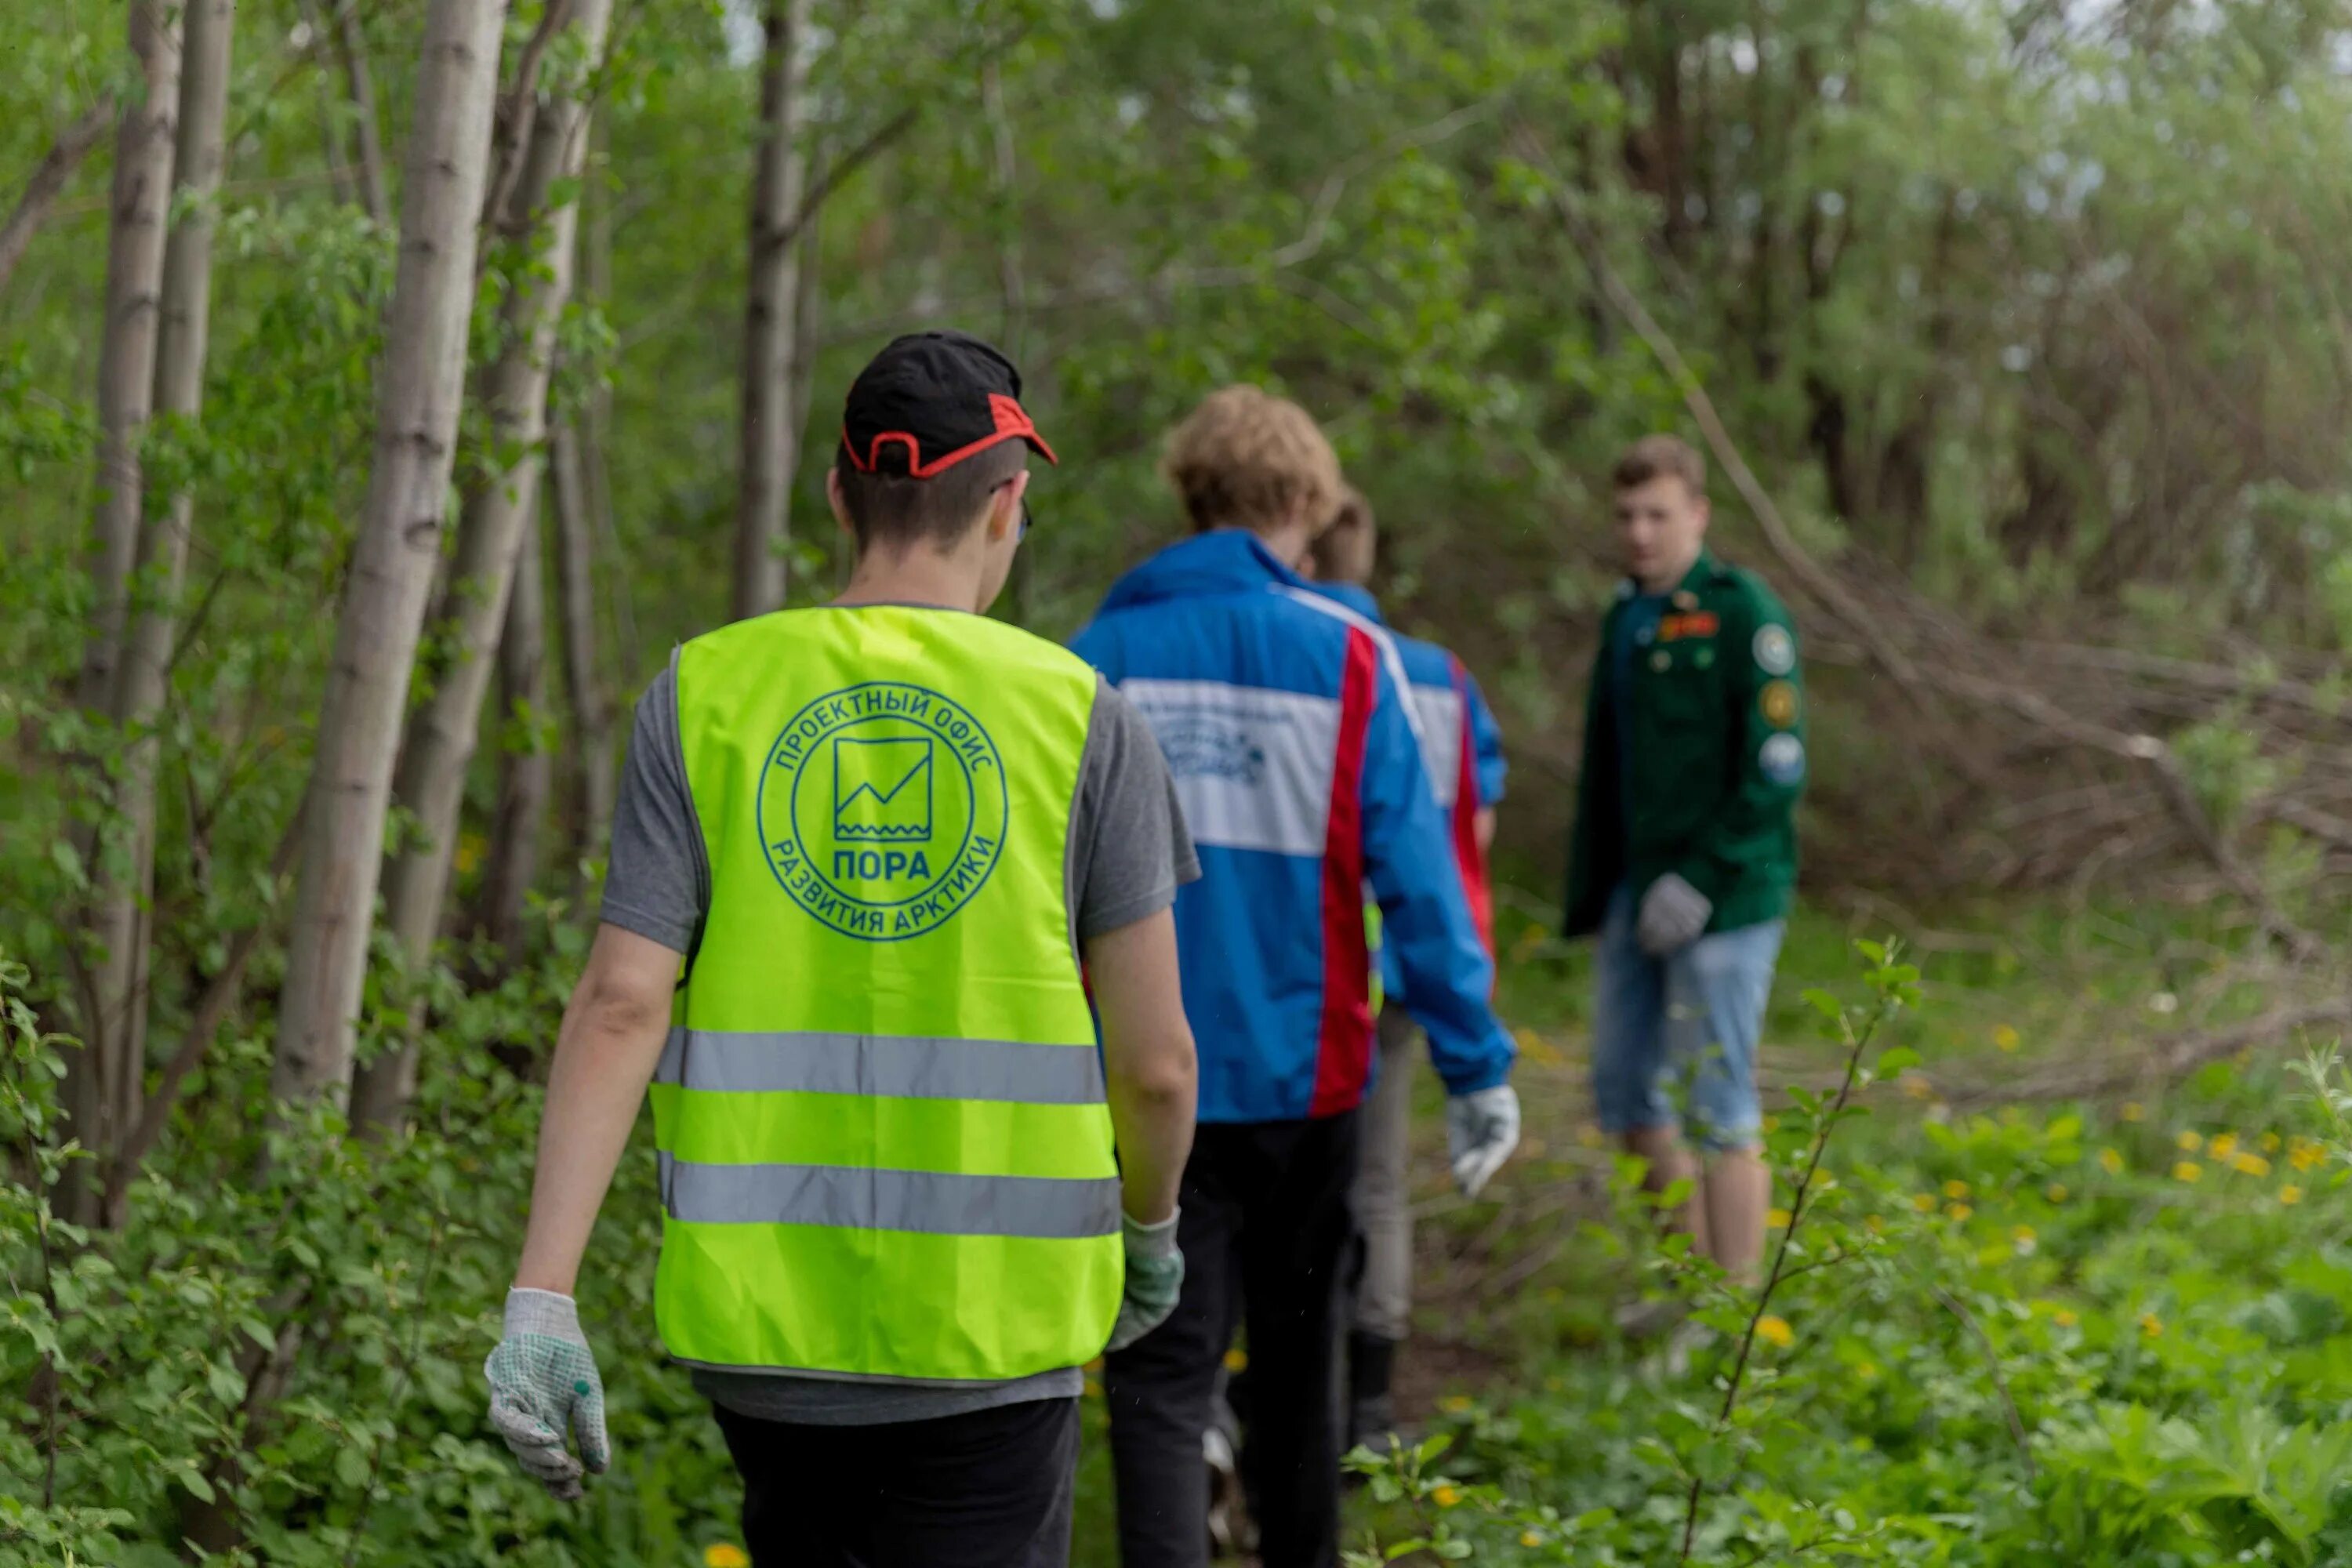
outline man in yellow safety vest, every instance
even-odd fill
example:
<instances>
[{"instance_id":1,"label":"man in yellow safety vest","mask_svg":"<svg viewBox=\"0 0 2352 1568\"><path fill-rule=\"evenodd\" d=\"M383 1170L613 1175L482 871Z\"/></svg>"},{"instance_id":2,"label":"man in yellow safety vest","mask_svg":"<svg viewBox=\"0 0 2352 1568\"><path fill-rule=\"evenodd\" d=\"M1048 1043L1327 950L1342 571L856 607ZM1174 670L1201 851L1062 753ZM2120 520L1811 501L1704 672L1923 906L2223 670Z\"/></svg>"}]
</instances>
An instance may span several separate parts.
<instances>
[{"instance_id":1,"label":"man in yellow safety vest","mask_svg":"<svg viewBox=\"0 0 2352 1568\"><path fill-rule=\"evenodd\" d=\"M1174 1204L1192 1131L1196 1066L1181 1004L1171 908L1178 885L1199 875L1165 761L1142 718L1076 656L982 614L1000 593L1028 523L1026 453L1055 458L1023 407L1014 366L978 339L936 331L892 342L852 385L828 493L858 552L851 584L832 605L740 621L684 645L639 705L616 819L601 927L554 1050L528 1236L489 1376L492 1422L528 1471L564 1496L609 1462L601 1384L571 1294L593 1219L650 1083L665 1217L655 1309L661 1339L712 1404L746 1488L745 1531L753 1563L891 1568L1051 1568L1066 1561L1082 1364L1165 1319L1181 1285Z\"/></svg>"}]
</instances>

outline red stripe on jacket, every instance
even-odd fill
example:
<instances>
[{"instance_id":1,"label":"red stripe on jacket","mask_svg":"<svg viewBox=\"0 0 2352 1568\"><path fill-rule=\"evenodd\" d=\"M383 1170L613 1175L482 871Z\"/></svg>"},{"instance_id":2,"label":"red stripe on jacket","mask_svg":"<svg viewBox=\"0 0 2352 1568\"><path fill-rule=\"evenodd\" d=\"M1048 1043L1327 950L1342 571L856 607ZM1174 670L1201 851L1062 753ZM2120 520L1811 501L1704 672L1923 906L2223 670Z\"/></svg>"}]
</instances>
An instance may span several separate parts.
<instances>
[{"instance_id":1,"label":"red stripe on jacket","mask_svg":"<svg viewBox=\"0 0 2352 1568\"><path fill-rule=\"evenodd\" d=\"M1452 659L1453 682L1462 715L1458 739L1457 778L1452 826L1457 864L1478 934L1491 959L1494 955L1493 895L1486 857L1477 839L1476 818L1484 804L1479 796L1477 764L1467 670L1458 658Z\"/></svg>"},{"instance_id":2,"label":"red stripe on jacket","mask_svg":"<svg viewBox=\"0 0 2352 1568\"><path fill-rule=\"evenodd\" d=\"M1364 863L1360 788L1369 724L1378 695L1379 655L1371 638L1360 628L1349 627L1343 668L1338 740L1322 868L1323 1006L1310 1117L1333 1116L1360 1104L1369 1074L1373 1032L1370 1005L1370 960L1364 908Z\"/></svg>"}]
</instances>

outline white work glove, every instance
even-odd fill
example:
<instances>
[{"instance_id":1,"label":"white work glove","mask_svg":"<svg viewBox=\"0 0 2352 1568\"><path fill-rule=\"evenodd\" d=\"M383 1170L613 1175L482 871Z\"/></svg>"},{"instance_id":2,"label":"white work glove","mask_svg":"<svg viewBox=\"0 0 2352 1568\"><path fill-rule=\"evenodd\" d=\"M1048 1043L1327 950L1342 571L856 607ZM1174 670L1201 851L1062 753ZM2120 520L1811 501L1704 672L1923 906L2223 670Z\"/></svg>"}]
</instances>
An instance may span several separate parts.
<instances>
[{"instance_id":1,"label":"white work glove","mask_svg":"<svg viewBox=\"0 0 2352 1568\"><path fill-rule=\"evenodd\" d=\"M1669 872L1654 881L1642 899L1635 931L1640 948L1649 956L1662 958L1683 948L1704 933L1714 909L1710 900L1678 874Z\"/></svg>"},{"instance_id":2,"label":"white work glove","mask_svg":"<svg viewBox=\"0 0 2352 1568\"><path fill-rule=\"evenodd\" d=\"M1125 1259L1125 1287L1120 1307L1106 1351L1120 1352L1145 1336L1172 1314L1180 1298L1185 1263L1177 1241L1178 1213L1172 1212L1165 1221L1146 1226L1122 1215L1122 1234Z\"/></svg>"},{"instance_id":3,"label":"white work glove","mask_svg":"<svg viewBox=\"0 0 2352 1568\"><path fill-rule=\"evenodd\" d=\"M1446 1114L1451 1172L1465 1197L1474 1197L1511 1155L1520 1137L1520 1105L1515 1090L1507 1083L1457 1096L1447 1100Z\"/></svg>"},{"instance_id":4,"label":"white work glove","mask_svg":"<svg viewBox=\"0 0 2352 1568\"><path fill-rule=\"evenodd\" d=\"M581 1498L583 1471L604 1473L610 1462L603 1386L592 1352L579 1324L574 1299L551 1291L514 1288L507 1297L503 1338L484 1363L491 1393L489 1419L524 1469L561 1500ZM580 1452L576 1458L566 1448L566 1430L577 1436Z\"/></svg>"}]
</instances>

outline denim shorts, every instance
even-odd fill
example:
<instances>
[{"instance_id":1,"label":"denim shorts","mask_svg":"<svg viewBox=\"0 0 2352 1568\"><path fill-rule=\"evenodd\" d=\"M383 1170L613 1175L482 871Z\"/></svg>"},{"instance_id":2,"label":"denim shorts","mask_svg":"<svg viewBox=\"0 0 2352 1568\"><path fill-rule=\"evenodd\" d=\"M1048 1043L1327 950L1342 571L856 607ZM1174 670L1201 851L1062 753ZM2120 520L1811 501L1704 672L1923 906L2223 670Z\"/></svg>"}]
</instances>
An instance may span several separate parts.
<instances>
[{"instance_id":1,"label":"denim shorts","mask_svg":"<svg viewBox=\"0 0 2352 1568\"><path fill-rule=\"evenodd\" d=\"M1653 1128L1681 1128L1691 1141L1714 1151L1756 1144L1761 1122L1756 1080L1756 1049L1785 922L1778 921L1706 935L1662 960L1645 955L1635 938L1635 900L1622 885L1612 894L1598 943L1592 1037L1592 1069L1598 1117L1603 1130L1615 1134Z\"/></svg>"}]
</instances>

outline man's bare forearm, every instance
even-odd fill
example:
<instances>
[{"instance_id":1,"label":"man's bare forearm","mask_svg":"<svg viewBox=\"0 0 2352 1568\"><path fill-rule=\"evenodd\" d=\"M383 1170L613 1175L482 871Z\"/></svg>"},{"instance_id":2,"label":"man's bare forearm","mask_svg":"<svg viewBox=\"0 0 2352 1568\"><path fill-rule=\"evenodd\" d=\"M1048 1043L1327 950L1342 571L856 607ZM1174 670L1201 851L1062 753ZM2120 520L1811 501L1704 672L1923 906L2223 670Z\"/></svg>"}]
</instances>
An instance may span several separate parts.
<instances>
[{"instance_id":1,"label":"man's bare forearm","mask_svg":"<svg viewBox=\"0 0 2352 1568\"><path fill-rule=\"evenodd\" d=\"M1126 1214L1138 1223L1157 1224L1172 1213L1192 1140L1197 1100L1197 1068L1193 1040L1183 1012L1172 917L1166 911L1089 941L1086 953L1100 1018L1108 1097L1119 1153Z\"/></svg>"},{"instance_id":2,"label":"man's bare forearm","mask_svg":"<svg viewBox=\"0 0 2352 1568\"><path fill-rule=\"evenodd\" d=\"M520 1287L571 1294L597 1215L625 1147L667 1033L669 985L674 982L677 955L642 937L609 926L601 928L586 970L567 1007L556 1047L543 1112L529 1225L515 1282Z\"/></svg>"}]
</instances>

